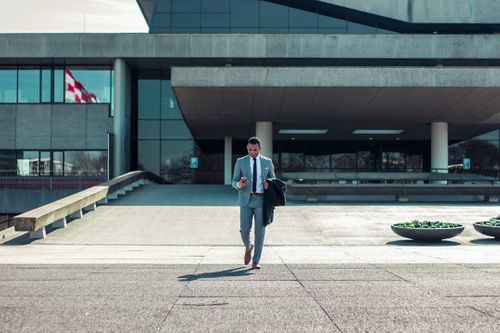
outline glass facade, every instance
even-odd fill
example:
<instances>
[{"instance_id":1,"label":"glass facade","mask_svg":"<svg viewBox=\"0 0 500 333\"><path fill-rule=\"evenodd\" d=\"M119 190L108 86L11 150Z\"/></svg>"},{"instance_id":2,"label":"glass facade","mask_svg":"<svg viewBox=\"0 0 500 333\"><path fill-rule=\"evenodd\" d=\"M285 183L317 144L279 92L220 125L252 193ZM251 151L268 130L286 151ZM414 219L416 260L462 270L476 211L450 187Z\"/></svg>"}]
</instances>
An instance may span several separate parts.
<instances>
[{"instance_id":1,"label":"glass facade","mask_svg":"<svg viewBox=\"0 0 500 333\"><path fill-rule=\"evenodd\" d=\"M395 32L353 22L346 15L340 18L326 15L322 9L310 3L311 8L306 10L294 7L292 1L286 1L282 4L261 0L158 0L150 32L157 33L272 33L284 34L293 33L310 34L322 33L345 34L390 34Z\"/></svg>"},{"instance_id":2,"label":"glass facade","mask_svg":"<svg viewBox=\"0 0 500 333\"><path fill-rule=\"evenodd\" d=\"M469 172L482 175L496 177L500 177L500 129L460 142L450 145L449 150L449 172ZM470 170L464 170L464 159L470 159Z\"/></svg>"},{"instance_id":3,"label":"glass facade","mask_svg":"<svg viewBox=\"0 0 500 333\"><path fill-rule=\"evenodd\" d=\"M167 182L176 183L194 183L194 170L190 168L190 158L196 155L195 150L196 146L193 138L181 114L169 80L161 80L138 80L138 87L138 167L152 172L163 177Z\"/></svg>"},{"instance_id":4,"label":"glass facade","mask_svg":"<svg viewBox=\"0 0 500 333\"><path fill-rule=\"evenodd\" d=\"M22 151L18 150L0 150L0 174L3 176L101 176L107 176L107 151L88 151L84 150L76 151L48 151L26 150Z\"/></svg>"},{"instance_id":5,"label":"glass facade","mask_svg":"<svg viewBox=\"0 0 500 333\"><path fill-rule=\"evenodd\" d=\"M276 166L281 172L302 171L334 171L338 172L347 171L407 171L412 172L430 170L430 142L406 141L371 141L367 142L363 141L281 141L274 141L274 153L273 160ZM240 151L241 156L246 154L244 150Z\"/></svg>"},{"instance_id":6,"label":"glass facade","mask_svg":"<svg viewBox=\"0 0 500 333\"><path fill-rule=\"evenodd\" d=\"M109 103L113 106L113 70L110 68L98 67L94 68L82 67L0 67L0 103L81 103L85 102L90 103ZM90 96L95 96L95 99L90 100Z\"/></svg>"}]
</instances>

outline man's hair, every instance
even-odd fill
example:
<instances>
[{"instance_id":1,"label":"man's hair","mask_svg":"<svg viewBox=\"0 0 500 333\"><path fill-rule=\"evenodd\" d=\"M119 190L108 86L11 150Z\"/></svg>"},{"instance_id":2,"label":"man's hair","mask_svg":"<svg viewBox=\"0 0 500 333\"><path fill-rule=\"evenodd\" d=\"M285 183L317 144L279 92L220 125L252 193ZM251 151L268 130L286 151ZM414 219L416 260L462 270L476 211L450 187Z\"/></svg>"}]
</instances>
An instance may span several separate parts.
<instances>
[{"instance_id":1,"label":"man's hair","mask_svg":"<svg viewBox=\"0 0 500 333\"><path fill-rule=\"evenodd\" d=\"M259 148L261 148L261 140L257 137L252 137L248 139L248 144L258 144Z\"/></svg>"}]
</instances>

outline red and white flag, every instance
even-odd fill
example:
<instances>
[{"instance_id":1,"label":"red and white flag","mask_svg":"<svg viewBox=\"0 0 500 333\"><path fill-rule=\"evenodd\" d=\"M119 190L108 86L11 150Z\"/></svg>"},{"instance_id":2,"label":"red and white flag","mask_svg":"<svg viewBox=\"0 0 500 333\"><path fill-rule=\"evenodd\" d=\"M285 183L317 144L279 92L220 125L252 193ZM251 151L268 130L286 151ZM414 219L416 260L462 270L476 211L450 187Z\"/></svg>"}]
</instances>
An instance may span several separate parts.
<instances>
[{"instance_id":1,"label":"red and white flag","mask_svg":"<svg viewBox=\"0 0 500 333\"><path fill-rule=\"evenodd\" d=\"M76 80L71 71L66 69L65 72L65 99L70 101L74 101L76 103L99 103L99 101L95 94L88 92L83 85L77 80Z\"/></svg>"}]
</instances>

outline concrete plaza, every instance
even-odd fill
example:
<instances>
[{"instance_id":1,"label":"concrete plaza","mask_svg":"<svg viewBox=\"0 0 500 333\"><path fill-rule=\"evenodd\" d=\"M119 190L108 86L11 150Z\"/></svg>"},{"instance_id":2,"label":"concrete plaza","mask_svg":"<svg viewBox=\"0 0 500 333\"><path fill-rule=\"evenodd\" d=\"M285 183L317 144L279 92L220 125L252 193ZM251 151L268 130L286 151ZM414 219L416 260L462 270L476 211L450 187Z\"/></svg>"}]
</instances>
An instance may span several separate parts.
<instances>
[{"instance_id":1,"label":"concrete plaza","mask_svg":"<svg viewBox=\"0 0 500 333\"><path fill-rule=\"evenodd\" d=\"M0 248L0 332L126 331L135 332L252 331L409 332L495 332L500 330L500 243L473 231L472 222L500 215L498 205L458 204L292 204L277 209L275 223L268 227L261 270L251 270L242 263L243 250L239 236L239 214L234 190L223 186L172 186L151 184L134 191L69 223L67 228L50 231L46 239L31 242L21 232L5 240ZM391 232L390 224L415 218L464 223L467 228L460 236L437 244L425 244L404 240Z\"/></svg>"}]
</instances>

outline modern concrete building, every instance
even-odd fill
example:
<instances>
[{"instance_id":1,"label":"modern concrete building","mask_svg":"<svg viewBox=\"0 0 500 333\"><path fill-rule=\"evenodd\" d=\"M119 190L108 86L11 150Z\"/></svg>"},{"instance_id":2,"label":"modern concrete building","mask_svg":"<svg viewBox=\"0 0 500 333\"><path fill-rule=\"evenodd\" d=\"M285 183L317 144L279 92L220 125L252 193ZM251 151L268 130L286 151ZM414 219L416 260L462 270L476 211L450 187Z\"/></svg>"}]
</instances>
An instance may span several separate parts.
<instances>
[{"instance_id":1,"label":"modern concrete building","mask_svg":"<svg viewBox=\"0 0 500 333\"><path fill-rule=\"evenodd\" d=\"M150 33L118 34L0 34L0 166L3 189L3 212L21 209L13 198L24 198L41 182L46 189L66 188L69 180L82 186L135 169L146 169L173 183L228 183L235 158L244 154L246 138L256 134L264 139L264 154L272 157L279 171L447 172L451 169L498 178L500 165L500 1L491 0L137 0L150 27ZM39 202L48 200L52 194L44 193Z\"/></svg>"}]
</instances>

